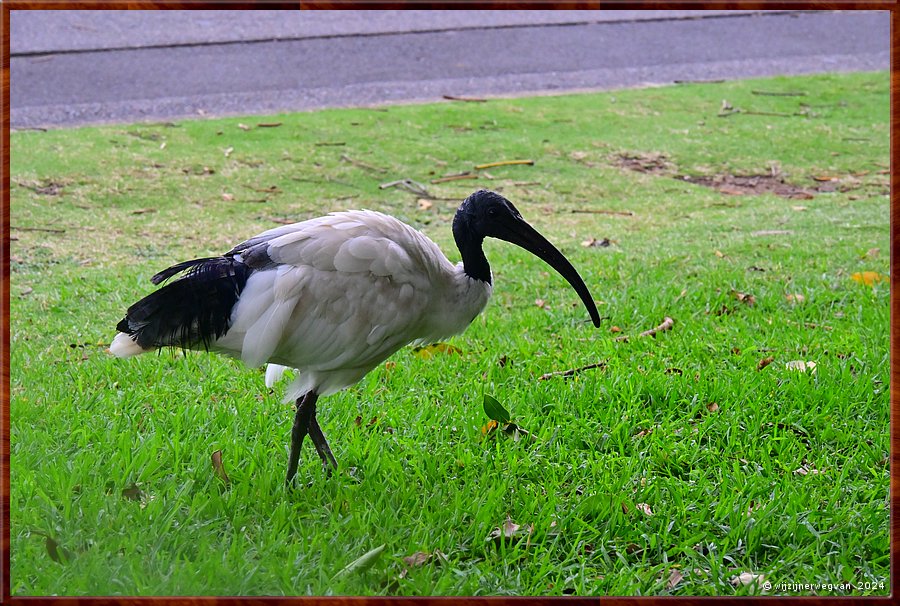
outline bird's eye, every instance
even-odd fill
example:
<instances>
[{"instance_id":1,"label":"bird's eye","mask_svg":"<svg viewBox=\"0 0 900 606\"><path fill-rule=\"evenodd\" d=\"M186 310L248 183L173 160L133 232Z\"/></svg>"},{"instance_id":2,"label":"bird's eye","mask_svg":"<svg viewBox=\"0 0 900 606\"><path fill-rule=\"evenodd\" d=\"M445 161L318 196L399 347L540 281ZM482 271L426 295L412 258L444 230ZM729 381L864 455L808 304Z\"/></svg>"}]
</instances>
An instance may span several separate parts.
<instances>
[{"instance_id":1,"label":"bird's eye","mask_svg":"<svg viewBox=\"0 0 900 606\"><path fill-rule=\"evenodd\" d=\"M488 209L487 214L489 218L496 218L499 212L497 208L496 207L492 207Z\"/></svg>"}]
</instances>

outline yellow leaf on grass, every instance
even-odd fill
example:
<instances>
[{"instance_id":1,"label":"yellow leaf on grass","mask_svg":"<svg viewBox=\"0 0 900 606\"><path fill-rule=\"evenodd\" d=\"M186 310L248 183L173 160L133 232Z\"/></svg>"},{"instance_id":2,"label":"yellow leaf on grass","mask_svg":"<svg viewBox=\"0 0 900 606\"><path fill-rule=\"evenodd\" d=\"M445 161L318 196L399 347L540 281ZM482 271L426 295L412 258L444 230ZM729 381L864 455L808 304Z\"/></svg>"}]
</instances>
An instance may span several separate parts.
<instances>
[{"instance_id":1,"label":"yellow leaf on grass","mask_svg":"<svg viewBox=\"0 0 900 606\"><path fill-rule=\"evenodd\" d=\"M863 272L857 272L850 275L851 279L859 283L869 286L871 286L878 282L885 281L889 281L889 276L872 271L867 271Z\"/></svg>"},{"instance_id":2,"label":"yellow leaf on grass","mask_svg":"<svg viewBox=\"0 0 900 606\"><path fill-rule=\"evenodd\" d=\"M499 426L498 422L492 419L487 423L481 427L481 432L484 436L496 430Z\"/></svg>"},{"instance_id":3,"label":"yellow leaf on grass","mask_svg":"<svg viewBox=\"0 0 900 606\"><path fill-rule=\"evenodd\" d=\"M424 359L428 359L439 354L458 354L463 353L461 349L451 344L440 342L423 347L414 349L415 354Z\"/></svg>"}]
</instances>

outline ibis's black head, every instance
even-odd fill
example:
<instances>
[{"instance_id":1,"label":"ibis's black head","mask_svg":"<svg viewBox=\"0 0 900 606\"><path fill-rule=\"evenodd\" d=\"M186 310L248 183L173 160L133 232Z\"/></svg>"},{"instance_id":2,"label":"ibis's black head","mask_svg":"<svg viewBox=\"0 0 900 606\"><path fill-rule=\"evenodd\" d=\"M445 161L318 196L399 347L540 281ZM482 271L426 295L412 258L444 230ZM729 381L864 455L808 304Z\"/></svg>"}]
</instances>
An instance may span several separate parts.
<instances>
[{"instance_id":1,"label":"ibis's black head","mask_svg":"<svg viewBox=\"0 0 900 606\"><path fill-rule=\"evenodd\" d=\"M525 221L511 202L495 192L480 190L469 196L457 210L453 223L453 234L461 253L466 274L476 279L491 283L490 268L483 252L482 244L485 237L492 237L518 245L545 261L566 279L579 295L586 307L595 326L600 327L600 317L589 291L580 276L568 260L548 241Z\"/></svg>"}]
</instances>

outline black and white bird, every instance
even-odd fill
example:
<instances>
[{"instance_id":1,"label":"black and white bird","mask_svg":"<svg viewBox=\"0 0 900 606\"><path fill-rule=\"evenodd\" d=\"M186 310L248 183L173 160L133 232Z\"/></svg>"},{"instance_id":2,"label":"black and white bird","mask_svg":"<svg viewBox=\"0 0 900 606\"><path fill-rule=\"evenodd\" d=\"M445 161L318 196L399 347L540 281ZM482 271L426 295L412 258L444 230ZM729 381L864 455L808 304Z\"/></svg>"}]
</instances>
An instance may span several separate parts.
<instances>
[{"instance_id":1,"label":"black and white bird","mask_svg":"<svg viewBox=\"0 0 900 606\"><path fill-rule=\"evenodd\" d=\"M433 241L412 227L388 215L370 211L339 212L262 232L221 256L195 259L174 265L152 277L154 284L182 275L129 307L109 350L116 356L128 357L169 346L218 352L238 358L251 368L267 363L266 386L272 386L287 368L295 369L295 377L288 387L285 400L297 400L287 475L288 484L296 473L302 440L308 433L326 469L337 464L316 418L316 399L351 386L404 345L432 343L462 332L487 305L492 289L492 274L481 244L489 236L518 245L545 261L568 281L582 299L596 327L601 319L587 287L568 259L524 220L512 203L497 193L481 190L468 197L457 210L451 228L463 261L453 265Z\"/></svg>"}]
</instances>

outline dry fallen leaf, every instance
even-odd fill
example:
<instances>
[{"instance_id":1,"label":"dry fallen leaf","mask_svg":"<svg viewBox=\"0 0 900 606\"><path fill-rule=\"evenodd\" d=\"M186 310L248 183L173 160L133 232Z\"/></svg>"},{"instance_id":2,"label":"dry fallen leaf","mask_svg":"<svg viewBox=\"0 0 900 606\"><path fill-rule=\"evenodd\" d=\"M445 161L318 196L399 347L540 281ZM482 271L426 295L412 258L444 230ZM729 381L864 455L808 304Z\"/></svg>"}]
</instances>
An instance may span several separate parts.
<instances>
[{"instance_id":1,"label":"dry fallen leaf","mask_svg":"<svg viewBox=\"0 0 900 606\"><path fill-rule=\"evenodd\" d=\"M865 255L865 257L872 258L874 258L873 259L878 257L880 252L880 249L876 247L877 248L872 248L867 251Z\"/></svg>"},{"instance_id":2,"label":"dry fallen leaf","mask_svg":"<svg viewBox=\"0 0 900 606\"><path fill-rule=\"evenodd\" d=\"M580 243L584 247L609 247L612 241L608 238L604 238L599 240L592 237Z\"/></svg>"},{"instance_id":3,"label":"dry fallen leaf","mask_svg":"<svg viewBox=\"0 0 900 606\"><path fill-rule=\"evenodd\" d=\"M433 207L433 202L427 199L423 198L418 198L417 203L418 209L427 211Z\"/></svg>"},{"instance_id":4,"label":"dry fallen leaf","mask_svg":"<svg viewBox=\"0 0 900 606\"><path fill-rule=\"evenodd\" d=\"M122 496L130 500L140 501L142 496L142 492L138 486L132 483L132 485L122 490Z\"/></svg>"},{"instance_id":5,"label":"dry fallen leaf","mask_svg":"<svg viewBox=\"0 0 900 606\"><path fill-rule=\"evenodd\" d=\"M613 325L615 326L611 326L609 330L612 333L618 333L622 332L622 329L620 327Z\"/></svg>"},{"instance_id":6,"label":"dry fallen leaf","mask_svg":"<svg viewBox=\"0 0 900 606\"><path fill-rule=\"evenodd\" d=\"M872 271L867 271L863 272L857 272L850 275L851 279L867 286L871 286L882 281L889 281L889 276Z\"/></svg>"},{"instance_id":7,"label":"dry fallen leaf","mask_svg":"<svg viewBox=\"0 0 900 606\"><path fill-rule=\"evenodd\" d=\"M234 199L234 195L229 193L223 193L221 197L222 197L223 201L233 201Z\"/></svg>"},{"instance_id":8,"label":"dry fallen leaf","mask_svg":"<svg viewBox=\"0 0 900 606\"><path fill-rule=\"evenodd\" d=\"M240 123L236 126L240 129L246 131L250 130L250 128L248 125L241 123Z\"/></svg>"},{"instance_id":9,"label":"dry fallen leaf","mask_svg":"<svg viewBox=\"0 0 900 606\"><path fill-rule=\"evenodd\" d=\"M731 578L730 583L736 587L741 585L746 586L757 584L761 585L765 579L765 575L748 572L744 572Z\"/></svg>"},{"instance_id":10,"label":"dry fallen leaf","mask_svg":"<svg viewBox=\"0 0 900 606\"><path fill-rule=\"evenodd\" d=\"M760 371L766 367L774 361L774 357L770 356L759 360L757 367L757 371Z\"/></svg>"},{"instance_id":11,"label":"dry fallen leaf","mask_svg":"<svg viewBox=\"0 0 900 606\"><path fill-rule=\"evenodd\" d=\"M797 293L790 294L785 294L785 298L788 302L792 304L796 304L803 303L805 299L804 295Z\"/></svg>"},{"instance_id":12,"label":"dry fallen leaf","mask_svg":"<svg viewBox=\"0 0 900 606\"><path fill-rule=\"evenodd\" d=\"M799 205L792 205L791 208L795 211L805 211L809 209L805 206Z\"/></svg>"},{"instance_id":13,"label":"dry fallen leaf","mask_svg":"<svg viewBox=\"0 0 900 606\"><path fill-rule=\"evenodd\" d=\"M68 549L62 546L52 537L48 535L45 535L45 547L51 559L58 563L65 564L72 560L75 554Z\"/></svg>"},{"instance_id":14,"label":"dry fallen leaf","mask_svg":"<svg viewBox=\"0 0 900 606\"><path fill-rule=\"evenodd\" d=\"M216 474L221 480L227 484L230 481L224 469L224 466L222 460L222 450L217 450L211 455L212 464Z\"/></svg>"},{"instance_id":15,"label":"dry fallen leaf","mask_svg":"<svg viewBox=\"0 0 900 606\"><path fill-rule=\"evenodd\" d=\"M677 569L673 568L670 572L668 579L666 583L666 589L671 590L675 588L684 578L683 574Z\"/></svg>"},{"instance_id":16,"label":"dry fallen leaf","mask_svg":"<svg viewBox=\"0 0 900 606\"><path fill-rule=\"evenodd\" d=\"M751 307L755 304L756 300L754 295L747 293L743 293L732 289L731 293L737 300L742 302Z\"/></svg>"},{"instance_id":17,"label":"dry fallen leaf","mask_svg":"<svg viewBox=\"0 0 900 606\"><path fill-rule=\"evenodd\" d=\"M511 436L515 442L517 442L524 437L530 437L535 438L530 433L514 423L505 423L501 430L508 436Z\"/></svg>"},{"instance_id":18,"label":"dry fallen leaf","mask_svg":"<svg viewBox=\"0 0 900 606\"><path fill-rule=\"evenodd\" d=\"M636 509L648 516L652 516L653 514L650 506L646 503L637 503L635 505Z\"/></svg>"},{"instance_id":19,"label":"dry fallen leaf","mask_svg":"<svg viewBox=\"0 0 900 606\"><path fill-rule=\"evenodd\" d=\"M533 532L533 525L522 526L513 522L510 516L507 516L505 523L500 527L493 530L485 540L490 541L500 542L506 539L512 539L529 535Z\"/></svg>"},{"instance_id":20,"label":"dry fallen leaf","mask_svg":"<svg viewBox=\"0 0 900 606\"><path fill-rule=\"evenodd\" d=\"M411 555L403 558L404 563L409 567L413 567L420 566L426 562L431 557L431 553L421 552L416 552Z\"/></svg>"},{"instance_id":21,"label":"dry fallen leaf","mask_svg":"<svg viewBox=\"0 0 900 606\"><path fill-rule=\"evenodd\" d=\"M534 302L536 306L542 309L548 309L549 307L546 302L545 300L539 298L534 300Z\"/></svg>"},{"instance_id":22,"label":"dry fallen leaf","mask_svg":"<svg viewBox=\"0 0 900 606\"><path fill-rule=\"evenodd\" d=\"M717 248L714 252L715 255L720 258L724 258L725 256L726 255L719 250Z\"/></svg>"},{"instance_id":23,"label":"dry fallen leaf","mask_svg":"<svg viewBox=\"0 0 900 606\"><path fill-rule=\"evenodd\" d=\"M719 409L719 405L715 402L711 402L707 404L707 408L709 412L715 412Z\"/></svg>"}]
</instances>

